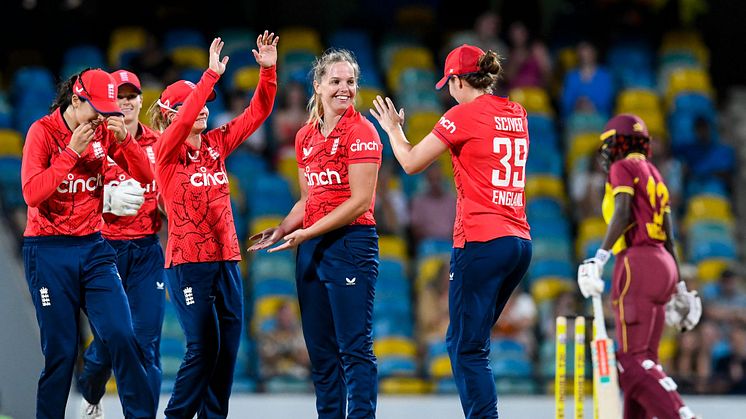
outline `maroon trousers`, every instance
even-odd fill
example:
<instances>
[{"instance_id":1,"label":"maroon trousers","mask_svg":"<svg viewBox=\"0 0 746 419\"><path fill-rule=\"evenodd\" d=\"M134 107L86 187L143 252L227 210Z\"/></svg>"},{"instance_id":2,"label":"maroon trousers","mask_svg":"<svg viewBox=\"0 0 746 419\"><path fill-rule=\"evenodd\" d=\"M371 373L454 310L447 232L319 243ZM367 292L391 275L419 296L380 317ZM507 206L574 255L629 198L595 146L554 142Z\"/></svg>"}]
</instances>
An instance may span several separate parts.
<instances>
[{"instance_id":1,"label":"maroon trousers","mask_svg":"<svg viewBox=\"0 0 746 419\"><path fill-rule=\"evenodd\" d=\"M642 246L629 248L616 255L613 277L612 300L615 312L617 346L617 359L620 369L620 386L624 394L624 419L645 419L655 417L659 419L679 419L679 410L684 404L672 379L666 376L658 362L658 349L664 325L665 307L675 289L678 280L675 261L665 248L656 246Z\"/></svg>"}]
</instances>

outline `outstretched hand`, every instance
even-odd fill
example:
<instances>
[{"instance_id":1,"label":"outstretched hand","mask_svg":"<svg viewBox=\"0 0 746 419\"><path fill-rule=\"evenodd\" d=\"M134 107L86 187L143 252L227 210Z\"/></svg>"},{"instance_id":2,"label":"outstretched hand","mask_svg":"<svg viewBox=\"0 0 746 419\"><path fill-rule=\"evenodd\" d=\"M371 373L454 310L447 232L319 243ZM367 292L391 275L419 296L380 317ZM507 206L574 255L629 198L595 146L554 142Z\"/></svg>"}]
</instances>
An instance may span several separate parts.
<instances>
[{"instance_id":1,"label":"outstretched hand","mask_svg":"<svg viewBox=\"0 0 746 419\"><path fill-rule=\"evenodd\" d=\"M224 43L220 37L216 37L212 42L209 49L209 68L214 71L221 76L225 72L226 66L229 60L228 55L220 59L220 54L224 45Z\"/></svg>"},{"instance_id":2,"label":"outstretched hand","mask_svg":"<svg viewBox=\"0 0 746 419\"><path fill-rule=\"evenodd\" d=\"M286 235L282 238L286 241L278 246L268 250L269 253L295 248L308 239L308 235L304 229L298 229L289 234Z\"/></svg>"},{"instance_id":3,"label":"outstretched hand","mask_svg":"<svg viewBox=\"0 0 746 419\"><path fill-rule=\"evenodd\" d=\"M378 121L382 128L389 134L403 125L405 116L403 107L397 112L394 104L390 98L386 97L385 100L380 96L378 96L374 99L373 104L376 110L370 109L370 112L374 118Z\"/></svg>"},{"instance_id":4,"label":"outstretched hand","mask_svg":"<svg viewBox=\"0 0 746 419\"><path fill-rule=\"evenodd\" d=\"M266 29L263 34L260 34L257 38L257 49L252 49L252 52L257 63L261 66L266 68L274 66L277 61L277 45L280 38L273 33L269 33Z\"/></svg>"},{"instance_id":5,"label":"outstretched hand","mask_svg":"<svg viewBox=\"0 0 746 419\"><path fill-rule=\"evenodd\" d=\"M249 239L250 242L256 242L248 248L249 252L261 250L273 245L280 241L285 234L283 230L279 227L272 227L266 229L259 233L252 235Z\"/></svg>"}]
</instances>

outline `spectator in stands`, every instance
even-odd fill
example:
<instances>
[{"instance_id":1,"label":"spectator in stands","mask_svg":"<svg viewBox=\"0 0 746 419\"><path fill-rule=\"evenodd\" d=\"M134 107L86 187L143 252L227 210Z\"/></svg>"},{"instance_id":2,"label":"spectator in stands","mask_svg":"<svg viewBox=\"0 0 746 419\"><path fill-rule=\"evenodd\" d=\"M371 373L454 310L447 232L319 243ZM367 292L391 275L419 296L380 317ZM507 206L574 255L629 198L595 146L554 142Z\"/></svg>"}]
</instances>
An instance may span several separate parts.
<instances>
[{"instance_id":1,"label":"spectator in stands","mask_svg":"<svg viewBox=\"0 0 746 419\"><path fill-rule=\"evenodd\" d=\"M396 181L398 180L393 172L394 169L391 161L384 161L379 172L378 185L376 190L375 211L377 223L377 230L380 235L394 235L403 236L409 223L409 217L406 198L400 188L395 186Z\"/></svg>"},{"instance_id":2,"label":"spectator in stands","mask_svg":"<svg viewBox=\"0 0 746 419\"><path fill-rule=\"evenodd\" d=\"M50 114L34 122L27 133L22 155L21 180L23 197L28 206L28 220L24 235L23 254L25 273L39 326L44 368L39 378L36 418L64 418L78 350L79 312L84 310L98 335L106 344L110 354L125 417L155 418L156 407L144 360L135 335L129 307L116 265L117 254L101 235L103 198L102 185L106 162L110 158L137 181L148 185L154 178L147 155L128 132L116 96L116 82L110 74L100 69L86 69L61 84Z\"/></svg>"},{"instance_id":3,"label":"spectator in stands","mask_svg":"<svg viewBox=\"0 0 746 419\"><path fill-rule=\"evenodd\" d=\"M253 94L251 91L247 92L239 89L235 89L229 93L228 109L216 115L214 122L211 126L221 127L240 115L249 106L249 102ZM267 148L267 144L266 133L267 129L266 124L262 124L241 144L240 148L245 149L257 154L263 154Z\"/></svg>"},{"instance_id":4,"label":"spectator in stands","mask_svg":"<svg viewBox=\"0 0 746 419\"><path fill-rule=\"evenodd\" d=\"M731 190L731 184L735 167L735 157L734 150L729 146L718 141L716 128L705 116L698 116L694 121L696 143L682 148L681 152L686 168L686 175L687 185L715 180L721 183L726 190Z\"/></svg>"},{"instance_id":5,"label":"spectator in stands","mask_svg":"<svg viewBox=\"0 0 746 419\"><path fill-rule=\"evenodd\" d=\"M577 109L581 109L587 112L597 112L607 116L611 113L614 97L614 88L612 76L607 69L598 64L596 47L587 41L582 41L577 45L578 67L568 72L565 77L560 98L560 107L561 115L565 118L570 115Z\"/></svg>"},{"instance_id":6,"label":"spectator in stands","mask_svg":"<svg viewBox=\"0 0 746 419\"><path fill-rule=\"evenodd\" d=\"M526 355L530 358L534 356L537 346L534 328L537 323L537 308L531 296L525 292L515 292L508 300L501 316L492 331L492 339L499 339L504 338L520 342L527 351Z\"/></svg>"},{"instance_id":7,"label":"spectator in stands","mask_svg":"<svg viewBox=\"0 0 746 419\"><path fill-rule=\"evenodd\" d=\"M156 85L169 84L178 79L178 70L172 61L160 46L154 34L148 33L146 37L146 42L142 51L130 61L130 66L134 73L140 75L141 81L143 85Z\"/></svg>"},{"instance_id":8,"label":"spectator in stands","mask_svg":"<svg viewBox=\"0 0 746 419\"><path fill-rule=\"evenodd\" d=\"M507 90L520 87L530 87L547 88L552 73L551 60L548 51L543 42L531 38L527 28L522 22L515 22L510 25L509 32L509 39L510 45L509 58L506 62L505 73L505 78L507 82Z\"/></svg>"},{"instance_id":9,"label":"spectator in stands","mask_svg":"<svg viewBox=\"0 0 746 419\"><path fill-rule=\"evenodd\" d=\"M587 169L583 170L573 171L570 177L570 196L573 202L574 215L579 221L590 217L601 217L602 202L606 183L606 175L603 171L597 159L590 157L584 163Z\"/></svg>"},{"instance_id":10,"label":"spectator in stands","mask_svg":"<svg viewBox=\"0 0 746 419\"><path fill-rule=\"evenodd\" d=\"M309 104L309 117L306 124L296 135L296 154L300 192L300 199L280 224L251 237L256 242L249 251L261 250L284 240L282 244L268 251L272 252L297 248L296 281L304 336L311 361L318 417L341 418L375 418L378 390L377 364L372 345L373 307L378 268L378 237L373 213L378 173L382 157L382 145L375 127L353 107L360 78L360 68L352 53L346 50L329 49L314 62L313 73L314 93Z\"/></svg>"},{"instance_id":11,"label":"spectator in stands","mask_svg":"<svg viewBox=\"0 0 746 419\"><path fill-rule=\"evenodd\" d=\"M259 359L262 378L266 380L276 377L285 377L300 380L308 380L310 362L300 325L290 303L286 301L281 303L275 316L275 324L270 330L260 332L257 338L259 349Z\"/></svg>"},{"instance_id":12,"label":"spectator in stands","mask_svg":"<svg viewBox=\"0 0 746 419\"><path fill-rule=\"evenodd\" d=\"M206 131L209 111L205 103L215 96L214 87L224 72L229 58L219 57L224 43L216 37L209 48L209 65L196 85L183 80L173 83L166 88L149 111L153 127L163 132L155 147L156 177L167 212L168 224L168 241L165 253L169 293L186 338L186 354L177 374L172 395L165 412L167 417L190 418L199 413L200 417L227 417L234 372L243 325L243 299L242 282L238 266L241 257L231 206L228 179L225 169L225 159L265 121L272 109L277 87L276 63L278 38L266 31L258 36L253 54L260 67L259 81L249 106L237 117L221 127Z\"/></svg>"},{"instance_id":13,"label":"spectator in stands","mask_svg":"<svg viewBox=\"0 0 746 419\"><path fill-rule=\"evenodd\" d=\"M441 165L435 162L425 172L426 190L414 196L411 201L410 217L413 236L416 244L425 239L452 240L453 226L456 214L456 197L446 186L444 182Z\"/></svg>"},{"instance_id":14,"label":"spectator in stands","mask_svg":"<svg viewBox=\"0 0 746 419\"><path fill-rule=\"evenodd\" d=\"M669 191L669 200L674 211L681 209L683 204L682 197L684 185L684 166L680 160L672 156L670 147L667 143L665 139L653 138L651 141L651 159L653 163L659 170L662 176L665 180Z\"/></svg>"},{"instance_id":15,"label":"spectator in stands","mask_svg":"<svg viewBox=\"0 0 746 419\"><path fill-rule=\"evenodd\" d=\"M714 378L716 391L720 393L734 394L738 394L742 395L746 394L746 331L742 328L733 328L730 332L729 346L730 350L727 355L717 360L714 369Z\"/></svg>"},{"instance_id":16,"label":"spectator in stands","mask_svg":"<svg viewBox=\"0 0 746 419\"><path fill-rule=\"evenodd\" d=\"M477 16L472 29L457 33L450 39L446 46L448 50L441 56L444 56L453 49L465 43L477 46L486 51L490 50L495 52L504 59L507 59L508 52L508 48L504 41L500 38L502 20L500 15L494 11L488 10Z\"/></svg>"},{"instance_id":17,"label":"spectator in stands","mask_svg":"<svg viewBox=\"0 0 746 419\"><path fill-rule=\"evenodd\" d=\"M417 296L417 328L420 342L426 347L433 342L442 342L445 338L449 322L448 299L448 293L450 281L450 273L448 259L442 261L440 268L437 272L436 276L426 283L422 290Z\"/></svg>"},{"instance_id":18,"label":"spectator in stands","mask_svg":"<svg viewBox=\"0 0 746 419\"><path fill-rule=\"evenodd\" d=\"M679 392L707 392L713 370L713 349L722 336L717 323L707 319L699 324L697 328L679 335L677 352L674 357L673 364L674 369L671 375L679 387Z\"/></svg>"},{"instance_id":19,"label":"spectator in stands","mask_svg":"<svg viewBox=\"0 0 746 419\"><path fill-rule=\"evenodd\" d=\"M707 318L722 326L723 330L727 332L731 328L746 327L746 294L742 288L744 280L736 271L728 269L723 272L716 286L713 293L705 294L705 302L703 303L704 313Z\"/></svg>"},{"instance_id":20,"label":"spectator in stands","mask_svg":"<svg viewBox=\"0 0 746 419\"><path fill-rule=\"evenodd\" d=\"M281 158L287 155L295 156L295 135L301 127L305 124L307 117L307 113L305 105L308 99L303 85L297 81L293 81L284 86L282 98L279 102L277 110L274 113L272 119L272 127L276 148L276 155Z\"/></svg>"}]
</instances>

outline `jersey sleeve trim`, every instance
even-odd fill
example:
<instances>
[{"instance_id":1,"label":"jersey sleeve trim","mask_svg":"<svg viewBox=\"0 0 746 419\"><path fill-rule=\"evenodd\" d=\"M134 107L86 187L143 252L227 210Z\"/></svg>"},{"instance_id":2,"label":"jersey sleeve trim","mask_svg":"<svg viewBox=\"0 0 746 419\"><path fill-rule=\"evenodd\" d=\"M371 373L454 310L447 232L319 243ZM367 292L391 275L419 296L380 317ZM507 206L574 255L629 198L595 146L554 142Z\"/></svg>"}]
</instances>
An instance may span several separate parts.
<instances>
[{"instance_id":1,"label":"jersey sleeve trim","mask_svg":"<svg viewBox=\"0 0 746 419\"><path fill-rule=\"evenodd\" d=\"M453 143L452 143L442 134L437 130L435 129L434 128L431 132L439 139L444 143L445 143L448 148L449 148L453 147Z\"/></svg>"},{"instance_id":2,"label":"jersey sleeve trim","mask_svg":"<svg viewBox=\"0 0 746 419\"><path fill-rule=\"evenodd\" d=\"M614 188L613 187L612 193L614 196L620 193L625 193L630 195L634 195L634 188L633 188L629 186L623 186L618 186Z\"/></svg>"}]
</instances>

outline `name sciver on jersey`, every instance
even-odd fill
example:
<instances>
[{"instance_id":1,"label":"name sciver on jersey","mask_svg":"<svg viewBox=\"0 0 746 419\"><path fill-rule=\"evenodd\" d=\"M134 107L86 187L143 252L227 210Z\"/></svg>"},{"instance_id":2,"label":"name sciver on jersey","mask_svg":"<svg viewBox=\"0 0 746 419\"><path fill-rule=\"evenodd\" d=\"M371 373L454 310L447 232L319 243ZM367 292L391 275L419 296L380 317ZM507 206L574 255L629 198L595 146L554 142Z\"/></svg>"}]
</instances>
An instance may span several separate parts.
<instances>
[{"instance_id":1,"label":"name sciver on jersey","mask_svg":"<svg viewBox=\"0 0 746 419\"><path fill-rule=\"evenodd\" d=\"M497 205L516 207L524 207L524 195L522 191L518 192L500 189L492 189L492 202ZM494 116L495 128L498 131L525 132L522 118ZM493 149L494 153L507 152L505 160L512 162L513 158L518 160L519 156L512 156L514 149L510 144L509 138L502 142L495 138ZM525 171L523 175L524 179L520 179L518 173L508 173L508 175L513 177L514 183L518 182L525 186ZM494 169L492 182L494 186L499 186L499 172ZM514 150L520 154L521 151L517 145ZM528 151L525 147L523 152ZM525 153L523 160L525 164ZM525 145L525 139L523 143Z\"/></svg>"}]
</instances>

